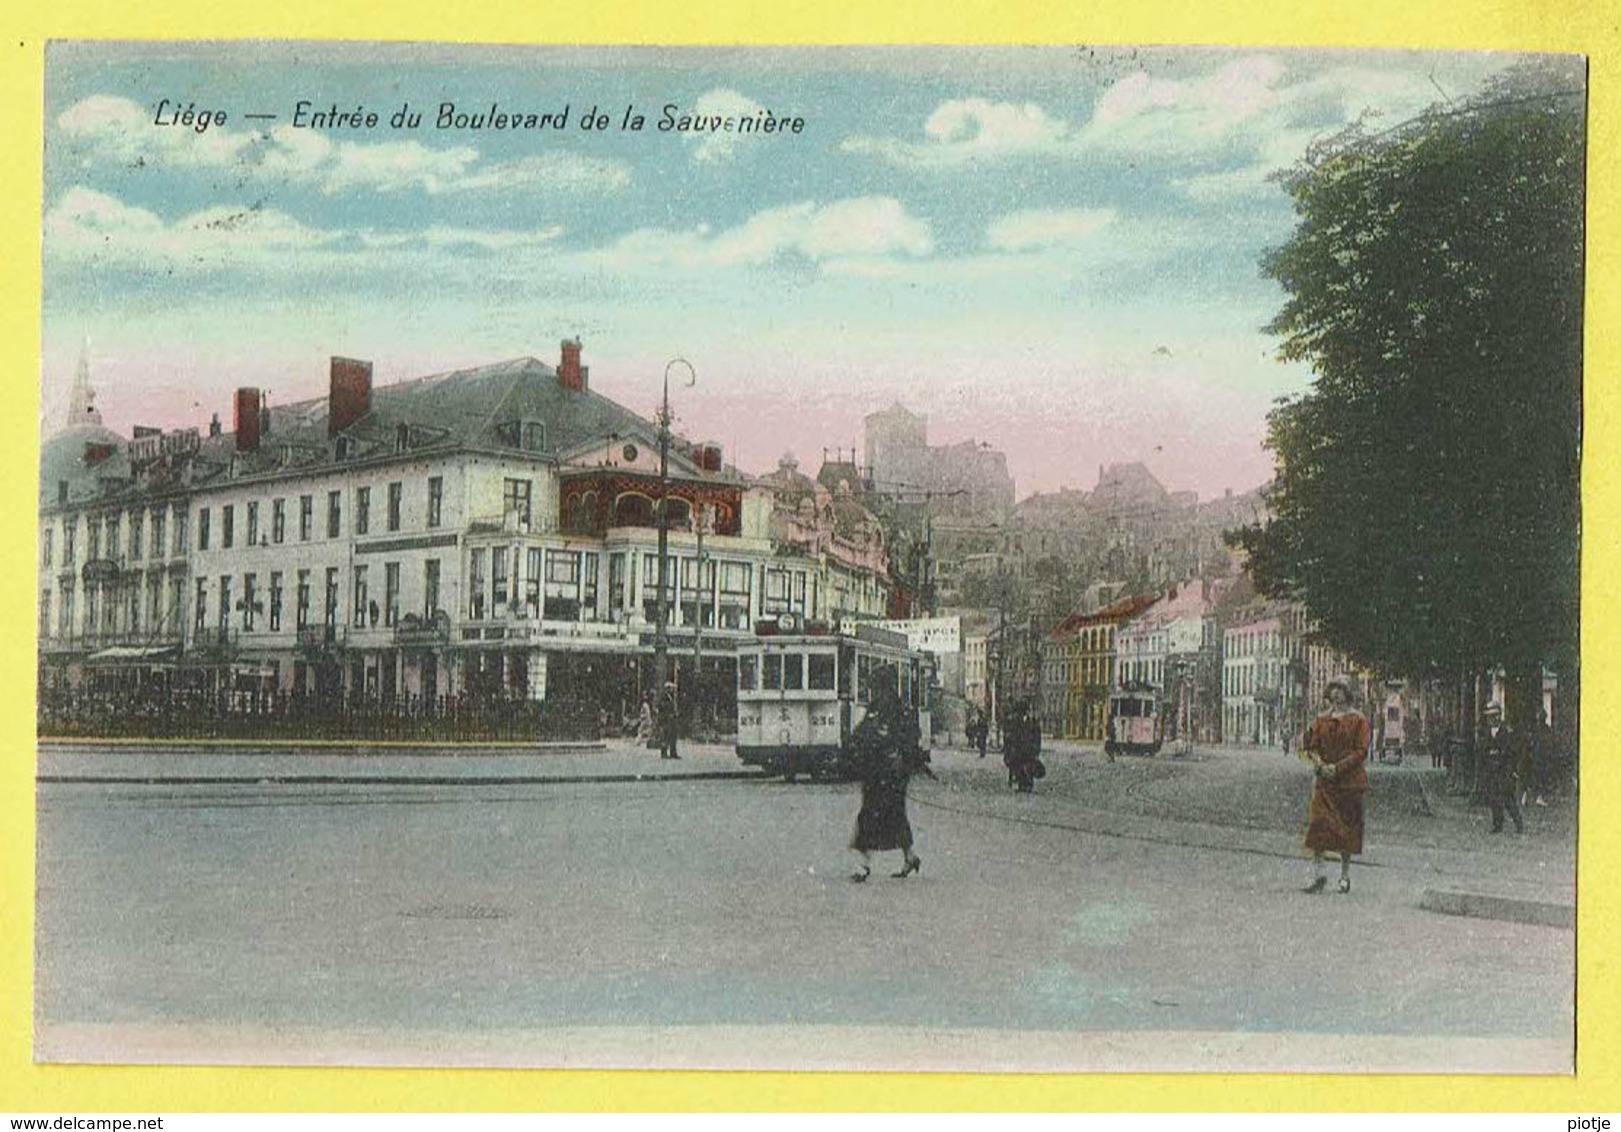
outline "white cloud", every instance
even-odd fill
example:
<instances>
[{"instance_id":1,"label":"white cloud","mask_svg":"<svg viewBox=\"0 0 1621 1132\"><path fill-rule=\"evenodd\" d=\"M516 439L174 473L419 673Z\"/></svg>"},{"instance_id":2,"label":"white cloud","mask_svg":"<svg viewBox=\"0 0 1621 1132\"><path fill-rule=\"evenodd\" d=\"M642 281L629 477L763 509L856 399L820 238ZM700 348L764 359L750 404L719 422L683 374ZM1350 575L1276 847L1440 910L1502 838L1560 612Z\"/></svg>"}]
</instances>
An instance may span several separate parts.
<instances>
[{"instance_id":1,"label":"white cloud","mask_svg":"<svg viewBox=\"0 0 1621 1132\"><path fill-rule=\"evenodd\" d=\"M763 265L783 256L795 256L823 266L850 259L881 259L894 256L923 257L932 253L934 245L928 223L911 216L897 200L887 197L862 197L828 203L802 202L757 213L739 226L716 234L706 226L681 231L643 228L629 234L604 251L587 255L592 260L624 267L676 266L695 268Z\"/></svg>"},{"instance_id":2,"label":"white cloud","mask_svg":"<svg viewBox=\"0 0 1621 1132\"><path fill-rule=\"evenodd\" d=\"M1118 214L1114 208L1099 209L1029 210L1003 216L991 224L987 231L987 241L992 248L1002 251L1018 252L1055 247L1073 247L1085 244L1116 222Z\"/></svg>"},{"instance_id":3,"label":"white cloud","mask_svg":"<svg viewBox=\"0 0 1621 1132\"><path fill-rule=\"evenodd\" d=\"M1285 97L1278 89L1287 72L1281 60L1265 56L1236 59L1204 78L1192 80L1155 79L1141 70L1119 81L1103 93L1079 139L1084 144L1145 154L1175 155L1197 153L1228 143L1231 135L1280 105Z\"/></svg>"},{"instance_id":4,"label":"white cloud","mask_svg":"<svg viewBox=\"0 0 1621 1132\"><path fill-rule=\"evenodd\" d=\"M700 95L693 105L693 116L700 118L737 118L752 117L764 108L760 104L735 90L718 88ZM735 159L738 147L744 136L734 132L719 132L686 135L686 140L695 146L692 156L694 161L700 163L724 163Z\"/></svg>"},{"instance_id":5,"label":"white cloud","mask_svg":"<svg viewBox=\"0 0 1621 1132\"><path fill-rule=\"evenodd\" d=\"M612 192L628 186L631 180L629 167L621 162L564 152L549 152L512 161L496 163L474 170L443 188L448 192L503 190L524 187L560 192Z\"/></svg>"},{"instance_id":6,"label":"white cloud","mask_svg":"<svg viewBox=\"0 0 1621 1132\"><path fill-rule=\"evenodd\" d=\"M623 163L566 152L554 152L508 162L486 162L473 146L433 147L414 139L377 142L336 141L317 130L282 123L265 132L236 130L215 125L200 133L190 128L154 125L153 116L129 99L97 94L81 101L57 116L58 131L68 144L79 147L87 163L134 164L174 168L218 168L261 180L307 185L330 195L357 190L384 192L422 191L430 194L507 190L534 187L561 192L613 192L630 182L629 167Z\"/></svg>"},{"instance_id":7,"label":"white cloud","mask_svg":"<svg viewBox=\"0 0 1621 1132\"><path fill-rule=\"evenodd\" d=\"M944 102L924 122L924 143L858 135L845 139L840 147L843 152L873 154L907 169L951 169L980 161L1063 151L1071 131L1065 123L1048 115L1037 105L992 102L978 97Z\"/></svg>"},{"instance_id":8,"label":"white cloud","mask_svg":"<svg viewBox=\"0 0 1621 1132\"><path fill-rule=\"evenodd\" d=\"M1185 78L1157 77L1146 70L1130 73L1102 91L1084 121L1070 122L1032 103L996 102L977 97L944 101L924 120L922 141L860 135L848 137L840 145L841 152L871 155L904 169L948 171L985 163L1042 157L1075 162L1094 160L1158 161L1187 170L1173 183L1194 199L1207 200L1266 190L1266 175L1297 160L1313 138L1332 134L1369 109L1388 122L1401 122L1444 95L1434 79L1404 60L1387 68L1350 65L1292 72L1281 56L1252 55L1230 60L1205 75ZM1457 63L1450 97L1466 96L1490 67L1481 60Z\"/></svg>"},{"instance_id":9,"label":"white cloud","mask_svg":"<svg viewBox=\"0 0 1621 1132\"><path fill-rule=\"evenodd\" d=\"M409 257L433 252L438 270L453 269L457 261L443 257L445 251L465 251L503 256L548 249L563 232L557 227L535 230L484 230L439 226L403 232L314 228L277 209L209 207L167 223L151 211L127 205L111 195L76 186L45 214L42 226L47 267L58 268L90 262L195 273L228 270L303 272L351 269L362 272L426 269Z\"/></svg>"},{"instance_id":10,"label":"white cloud","mask_svg":"<svg viewBox=\"0 0 1621 1132\"><path fill-rule=\"evenodd\" d=\"M142 236L164 232L162 219L150 211L130 206L110 195L82 187L74 187L44 216L42 234L47 251L59 249L70 251L77 248L91 247L129 235Z\"/></svg>"}]
</instances>

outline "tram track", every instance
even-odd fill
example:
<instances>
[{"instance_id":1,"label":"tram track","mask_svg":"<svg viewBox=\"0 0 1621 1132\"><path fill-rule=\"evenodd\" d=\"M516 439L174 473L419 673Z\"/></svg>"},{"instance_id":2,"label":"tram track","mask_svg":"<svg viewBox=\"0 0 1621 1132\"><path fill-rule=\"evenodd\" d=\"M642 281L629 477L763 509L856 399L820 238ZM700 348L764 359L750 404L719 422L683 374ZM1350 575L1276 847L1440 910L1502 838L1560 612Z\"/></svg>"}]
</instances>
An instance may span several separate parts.
<instances>
[{"instance_id":1,"label":"tram track","mask_svg":"<svg viewBox=\"0 0 1621 1132\"><path fill-rule=\"evenodd\" d=\"M1303 854L1297 849L1289 850L1227 842L1222 838L1265 831L1254 826L1214 824L1203 818L1154 815L1093 805L1089 806L1067 787L1047 788L1038 796L1045 801L1061 802L1075 813L1071 815L1016 814L992 808L950 804L930 795L952 790L943 782L932 790L913 790L911 797L917 805L943 812L1007 824L1057 830L1135 842L1266 857L1278 860L1299 861ZM1160 830L1125 830L1108 827L1108 819L1119 821L1176 822L1216 832L1216 836L1193 839ZM1122 796L1147 800L1144 791L1154 784L1178 776L1177 769L1151 767L1148 773L1121 788ZM1383 862L1360 859L1355 862L1358 866L1379 869L1392 867ZM1175 812L1179 807L1165 799L1155 799L1156 807ZM1089 812L1105 821L1084 822L1084 815Z\"/></svg>"}]
</instances>

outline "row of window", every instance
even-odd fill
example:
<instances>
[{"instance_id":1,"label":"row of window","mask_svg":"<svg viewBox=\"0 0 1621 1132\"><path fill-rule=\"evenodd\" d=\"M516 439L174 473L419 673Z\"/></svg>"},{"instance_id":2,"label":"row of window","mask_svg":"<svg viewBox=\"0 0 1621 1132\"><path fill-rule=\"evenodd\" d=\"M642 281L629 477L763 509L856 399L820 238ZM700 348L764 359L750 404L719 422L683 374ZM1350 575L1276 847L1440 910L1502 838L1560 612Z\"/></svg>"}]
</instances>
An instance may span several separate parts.
<instances>
[{"instance_id":1,"label":"row of window","mask_svg":"<svg viewBox=\"0 0 1621 1132\"><path fill-rule=\"evenodd\" d=\"M157 561L169 555L180 556L189 551L187 512L179 505L173 509L172 545L170 539L169 506L159 506L128 512L128 543L124 541L126 527L123 512L85 516L84 560L118 559L126 555L130 561L141 561L148 556ZM61 566L67 571L78 565L80 520L76 515L67 519L62 527ZM46 527L41 533L40 562L42 569L49 570L56 565L55 525Z\"/></svg>"},{"instance_id":2,"label":"row of window","mask_svg":"<svg viewBox=\"0 0 1621 1132\"><path fill-rule=\"evenodd\" d=\"M1045 679L1048 684L1068 684L1074 682L1078 673L1083 684L1099 683L1108 669L1108 661L1104 658L1090 658L1077 662L1067 661L1047 665L1045 669Z\"/></svg>"},{"instance_id":3,"label":"row of window","mask_svg":"<svg viewBox=\"0 0 1621 1132\"><path fill-rule=\"evenodd\" d=\"M838 691L855 697L858 702L868 702L881 673L894 671L902 701L914 706L933 707L920 676L910 664L895 666L885 658L865 653L845 654L845 662L840 666L836 652L767 651L762 655L743 653L737 657L738 688L740 692L797 691ZM921 692L925 702L919 703L915 696Z\"/></svg>"},{"instance_id":4,"label":"row of window","mask_svg":"<svg viewBox=\"0 0 1621 1132\"><path fill-rule=\"evenodd\" d=\"M1252 695L1260 688L1274 689L1278 687L1279 666L1274 665L1245 665L1224 667L1223 676L1223 695L1234 696Z\"/></svg>"},{"instance_id":5,"label":"row of window","mask_svg":"<svg viewBox=\"0 0 1621 1132\"><path fill-rule=\"evenodd\" d=\"M165 576L154 573L148 577L110 586L85 585L84 624L78 624L77 586L73 580L64 581L60 589L61 599L56 608L55 635L70 639L79 631L107 636L144 634L153 638L180 634L183 578ZM52 588L46 587L40 593L38 629L42 639L52 635Z\"/></svg>"},{"instance_id":6,"label":"row of window","mask_svg":"<svg viewBox=\"0 0 1621 1132\"><path fill-rule=\"evenodd\" d=\"M608 554L606 610L599 611L602 554L595 552L497 546L470 548L468 561L469 619L480 620L510 611L525 616L567 620L620 620L638 588L630 570L639 569L643 619L657 622L660 562L656 553L642 553L639 561L623 552ZM666 619L680 624L748 630L755 609L756 567L753 563L668 555L663 582ZM812 616L817 612L818 578L803 569L760 567L761 613Z\"/></svg>"},{"instance_id":7,"label":"row of window","mask_svg":"<svg viewBox=\"0 0 1621 1132\"><path fill-rule=\"evenodd\" d=\"M1117 682L1123 684L1129 682L1144 682L1157 686L1164 685L1164 660L1156 659L1151 661L1127 660L1118 662L1116 668Z\"/></svg>"},{"instance_id":8,"label":"row of window","mask_svg":"<svg viewBox=\"0 0 1621 1132\"><path fill-rule=\"evenodd\" d=\"M284 571L269 571L263 589L257 572L243 573L239 589L233 575L221 575L215 580L196 578L192 618L194 631L200 638L212 625L223 633L235 627L246 632L280 632L286 628L287 582L292 582L292 628L305 629L320 624L333 629L343 622L341 568L328 566L320 578L313 569L298 569L289 580ZM398 626L402 613L402 563L389 561L381 564L380 591L373 591L374 577L369 564L351 566L349 622L357 629ZM422 561L420 612L427 619L440 608L442 570L439 558ZM314 588L317 581L323 582L319 622L314 620Z\"/></svg>"},{"instance_id":9,"label":"row of window","mask_svg":"<svg viewBox=\"0 0 1621 1132\"><path fill-rule=\"evenodd\" d=\"M289 502L296 502L296 539L309 542L314 536L316 496L307 493L293 500L278 498L271 500L267 533L261 525L261 506L259 501L250 501L242 505L245 542L248 546L283 543L288 539ZM402 529L404 489L403 480L386 484L381 529L395 533ZM370 534L373 528L372 489L370 485L353 487L353 535ZM332 540L343 536L344 490L333 490L326 493L324 520L325 537ZM441 525L443 508L443 477L435 476L427 480L425 526L435 528ZM230 549L236 545L238 509L234 503L219 507L219 548ZM210 550L215 539L212 508L202 507L197 512L197 544L200 551Z\"/></svg>"},{"instance_id":10,"label":"row of window","mask_svg":"<svg viewBox=\"0 0 1621 1132\"><path fill-rule=\"evenodd\" d=\"M1276 630L1265 632L1232 632L1227 634L1225 649L1226 654L1234 657L1265 655L1276 655L1280 650L1280 636Z\"/></svg>"}]
</instances>

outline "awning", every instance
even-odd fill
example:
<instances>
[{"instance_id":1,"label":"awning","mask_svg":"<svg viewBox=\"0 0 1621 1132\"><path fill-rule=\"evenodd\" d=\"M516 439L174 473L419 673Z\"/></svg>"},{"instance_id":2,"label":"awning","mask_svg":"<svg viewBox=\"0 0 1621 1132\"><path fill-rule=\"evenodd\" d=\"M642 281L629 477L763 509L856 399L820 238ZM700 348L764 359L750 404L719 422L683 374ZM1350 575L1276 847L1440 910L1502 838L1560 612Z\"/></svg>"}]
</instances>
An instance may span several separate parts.
<instances>
[{"instance_id":1,"label":"awning","mask_svg":"<svg viewBox=\"0 0 1621 1132\"><path fill-rule=\"evenodd\" d=\"M116 646L101 650L88 657L85 663L89 664L113 666L151 664L176 660L179 646L166 646Z\"/></svg>"}]
</instances>

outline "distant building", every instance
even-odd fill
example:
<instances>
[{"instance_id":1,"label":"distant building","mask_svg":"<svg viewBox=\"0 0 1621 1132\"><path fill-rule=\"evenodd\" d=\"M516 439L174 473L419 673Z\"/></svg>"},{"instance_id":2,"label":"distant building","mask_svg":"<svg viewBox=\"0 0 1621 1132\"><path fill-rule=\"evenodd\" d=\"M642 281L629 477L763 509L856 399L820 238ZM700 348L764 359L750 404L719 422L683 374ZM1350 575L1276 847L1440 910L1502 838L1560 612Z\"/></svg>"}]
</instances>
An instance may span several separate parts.
<instances>
[{"instance_id":1,"label":"distant building","mask_svg":"<svg viewBox=\"0 0 1621 1132\"><path fill-rule=\"evenodd\" d=\"M1156 594L1143 594L1122 598L1098 609L1069 615L1047 634L1042 644L1042 703L1044 732L1052 736L1087 741L1103 741L1107 716L1108 702L1116 666L1116 637L1120 627L1157 601Z\"/></svg>"},{"instance_id":2,"label":"distant building","mask_svg":"<svg viewBox=\"0 0 1621 1132\"><path fill-rule=\"evenodd\" d=\"M1117 690L1127 683L1151 686L1160 702L1166 740L1216 741L1220 734L1220 701L1221 639L1213 614L1214 601L1228 581L1192 578L1168 588L1163 597L1118 628L1115 640L1114 686Z\"/></svg>"},{"instance_id":3,"label":"distant building","mask_svg":"<svg viewBox=\"0 0 1621 1132\"><path fill-rule=\"evenodd\" d=\"M1005 453L972 440L945 446L929 446L927 439L927 415L916 415L897 403L892 408L866 416L864 454L867 473L878 493L896 486L930 493L930 515L936 519L970 519L981 522L1002 521L1012 512L1015 492Z\"/></svg>"}]
</instances>

